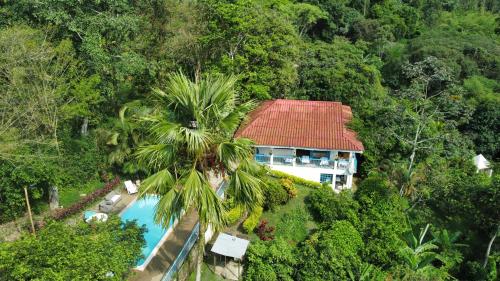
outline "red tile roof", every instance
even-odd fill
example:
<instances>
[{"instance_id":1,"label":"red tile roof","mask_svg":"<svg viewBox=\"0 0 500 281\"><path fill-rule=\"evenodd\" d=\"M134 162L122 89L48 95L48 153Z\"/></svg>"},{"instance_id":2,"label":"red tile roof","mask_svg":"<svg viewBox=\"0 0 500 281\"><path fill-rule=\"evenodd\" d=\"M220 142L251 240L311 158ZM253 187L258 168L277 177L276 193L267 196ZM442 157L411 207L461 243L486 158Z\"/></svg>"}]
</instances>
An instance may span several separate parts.
<instances>
[{"instance_id":1,"label":"red tile roof","mask_svg":"<svg viewBox=\"0 0 500 281\"><path fill-rule=\"evenodd\" d=\"M235 137L243 137L251 139L255 141L257 145L264 145L284 147L311 148L334 150L363 151L364 149L363 145L356 137L356 133L346 128L346 124L352 119L352 115L351 108L338 102L291 100L278 99L264 102L256 109L250 113L249 118L236 132Z\"/></svg>"}]
</instances>

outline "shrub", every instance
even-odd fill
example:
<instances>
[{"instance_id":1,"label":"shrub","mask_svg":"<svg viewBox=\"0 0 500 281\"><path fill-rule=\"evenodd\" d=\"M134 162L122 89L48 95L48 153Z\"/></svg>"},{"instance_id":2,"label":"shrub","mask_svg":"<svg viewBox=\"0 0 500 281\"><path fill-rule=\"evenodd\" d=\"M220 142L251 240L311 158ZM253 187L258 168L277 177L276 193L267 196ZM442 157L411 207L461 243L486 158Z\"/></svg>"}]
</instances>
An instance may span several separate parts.
<instances>
[{"instance_id":1,"label":"shrub","mask_svg":"<svg viewBox=\"0 0 500 281\"><path fill-rule=\"evenodd\" d=\"M297 196L298 191L296 187L294 185L293 181L288 178L282 178L280 181L281 184L284 189L288 194L290 198L293 198Z\"/></svg>"},{"instance_id":2,"label":"shrub","mask_svg":"<svg viewBox=\"0 0 500 281\"><path fill-rule=\"evenodd\" d=\"M259 220L263 212L263 208L262 207L258 207L253 210L253 211L243 223L243 227L246 232L249 233L253 232L253 231L259 222Z\"/></svg>"},{"instance_id":3,"label":"shrub","mask_svg":"<svg viewBox=\"0 0 500 281\"><path fill-rule=\"evenodd\" d=\"M244 280L257 281L294 280L293 276L297 262L293 246L278 237L277 239L269 241L259 241L250 244L247 252L246 265L244 272Z\"/></svg>"},{"instance_id":4,"label":"shrub","mask_svg":"<svg viewBox=\"0 0 500 281\"><path fill-rule=\"evenodd\" d=\"M300 184L310 188L321 188L323 185L321 183L304 179L296 176L292 175L279 171L271 170L269 173L271 176L282 179L282 178L286 178L291 180L292 181L296 184Z\"/></svg>"},{"instance_id":5,"label":"shrub","mask_svg":"<svg viewBox=\"0 0 500 281\"><path fill-rule=\"evenodd\" d=\"M268 210L275 210L277 206L287 203L290 198L286 190L275 180L268 180L264 188L264 196L265 200L264 203L264 207Z\"/></svg>"},{"instance_id":6,"label":"shrub","mask_svg":"<svg viewBox=\"0 0 500 281\"><path fill-rule=\"evenodd\" d=\"M235 207L229 210L229 212L227 212L227 221L229 225L232 225L236 223L241 217L243 213L243 210L241 206L235 206Z\"/></svg>"},{"instance_id":7,"label":"shrub","mask_svg":"<svg viewBox=\"0 0 500 281\"><path fill-rule=\"evenodd\" d=\"M57 210L55 212L52 216L55 220L60 220L77 213L84 209L90 202L92 202L110 192L120 183L120 180L117 176L115 179L105 184L103 188L95 190L95 191L82 198L78 202L74 204L69 207Z\"/></svg>"},{"instance_id":8,"label":"shrub","mask_svg":"<svg viewBox=\"0 0 500 281\"><path fill-rule=\"evenodd\" d=\"M298 274L299 280L348 280L349 272L355 272L361 267L361 258L359 254L362 250L364 245L361 236L351 223L346 221L336 221L326 229L321 230L310 236L308 240L301 244L299 251L301 254L301 260Z\"/></svg>"},{"instance_id":9,"label":"shrub","mask_svg":"<svg viewBox=\"0 0 500 281\"><path fill-rule=\"evenodd\" d=\"M274 235L275 227L268 225L268 221L266 220L261 220L258 227L257 228L257 234L260 239L260 240L265 241L273 240L274 239Z\"/></svg>"},{"instance_id":10,"label":"shrub","mask_svg":"<svg viewBox=\"0 0 500 281\"><path fill-rule=\"evenodd\" d=\"M306 202L316 221L324 223L330 223L336 220L348 220L354 225L358 225L359 221L358 214L359 206L358 202L354 200L351 191L346 190L337 194L327 187L312 191Z\"/></svg>"},{"instance_id":11,"label":"shrub","mask_svg":"<svg viewBox=\"0 0 500 281\"><path fill-rule=\"evenodd\" d=\"M106 223L90 225L83 223L73 226L60 222L50 221L43 229L38 232L36 237L31 235L26 235L13 242L0 243L0 280L126 280L132 266L136 265L137 259L141 257L141 249L144 244L143 234L145 229L139 228L134 222L122 223L118 216L110 216ZM110 271L115 274L115 278L104 278L105 273Z\"/></svg>"},{"instance_id":12,"label":"shrub","mask_svg":"<svg viewBox=\"0 0 500 281\"><path fill-rule=\"evenodd\" d=\"M299 242L303 240L307 237L308 231L305 223L309 220L309 215L307 211L302 208L295 208L292 212L284 214L281 219L276 228L276 236L284 239L288 241Z\"/></svg>"}]
</instances>

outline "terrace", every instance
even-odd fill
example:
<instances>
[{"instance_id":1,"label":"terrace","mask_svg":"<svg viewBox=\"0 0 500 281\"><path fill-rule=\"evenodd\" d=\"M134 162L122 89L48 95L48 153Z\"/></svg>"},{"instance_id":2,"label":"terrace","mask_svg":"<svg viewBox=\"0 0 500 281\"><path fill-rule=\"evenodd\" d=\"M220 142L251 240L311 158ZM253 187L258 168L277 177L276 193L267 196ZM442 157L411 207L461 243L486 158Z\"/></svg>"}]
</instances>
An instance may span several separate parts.
<instances>
[{"instance_id":1,"label":"terrace","mask_svg":"<svg viewBox=\"0 0 500 281\"><path fill-rule=\"evenodd\" d=\"M281 148L261 147L257 147L256 149L255 160L261 164L286 166L318 168L340 170L350 170L351 172L355 172L356 166L356 159L353 154L348 152L312 150L302 149Z\"/></svg>"}]
</instances>

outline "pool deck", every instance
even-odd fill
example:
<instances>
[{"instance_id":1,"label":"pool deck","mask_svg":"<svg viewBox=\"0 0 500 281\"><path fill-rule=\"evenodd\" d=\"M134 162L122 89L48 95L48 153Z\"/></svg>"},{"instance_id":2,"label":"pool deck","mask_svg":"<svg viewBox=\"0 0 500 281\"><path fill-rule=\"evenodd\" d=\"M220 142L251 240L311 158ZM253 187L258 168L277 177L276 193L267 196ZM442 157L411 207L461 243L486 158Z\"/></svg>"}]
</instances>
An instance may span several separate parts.
<instances>
[{"instance_id":1,"label":"pool deck","mask_svg":"<svg viewBox=\"0 0 500 281\"><path fill-rule=\"evenodd\" d=\"M191 211L183 216L176 227L174 228L172 232L146 267L144 271L133 270L134 272L128 280L131 281L160 281L164 274L170 267L181 250L185 242L191 233L198 220L198 217L195 211Z\"/></svg>"}]
</instances>

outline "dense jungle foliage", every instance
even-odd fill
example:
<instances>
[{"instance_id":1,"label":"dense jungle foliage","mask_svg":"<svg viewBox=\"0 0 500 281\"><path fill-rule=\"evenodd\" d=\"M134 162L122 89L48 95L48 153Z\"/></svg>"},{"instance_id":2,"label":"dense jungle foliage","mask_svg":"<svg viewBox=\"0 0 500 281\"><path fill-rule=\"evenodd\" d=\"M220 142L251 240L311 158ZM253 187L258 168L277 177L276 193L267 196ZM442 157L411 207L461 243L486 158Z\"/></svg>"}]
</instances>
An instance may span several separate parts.
<instances>
[{"instance_id":1,"label":"dense jungle foliage","mask_svg":"<svg viewBox=\"0 0 500 281\"><path fill-rule=\"evenodd\" d=\"M144 128L136 122L154 101L153 89L162 88L173 73L181 72L195 80L211 75L238 75L236 86L240 102L278 98L339 101L352 107L354 118L351 125L367 149L360 159L359 190L352 194L334 194L321 189L311 196L310 209L321 228L295 247L279 239L251 248L247 278L251 280L343 280L384 280L388 275L397 280L496 280L500 254L497 236L500 226L500 180L496 171L491 178L476 173L470 159L479 152L494 163L500 159L500 2L493 0L264 0L42 0L0 0L0 223L11 221L25 213L23 186L35 186L29 192L35 211L43 212L51 185L61 189L83 189L86 183L108 179L111 173L133 177L148 175L148 170L135 161L135 150L146 141ZM27 239L19 242L20 247L36 242ZM50 235L54 225L43 234Z\"/></svg>"}]
</instances>

